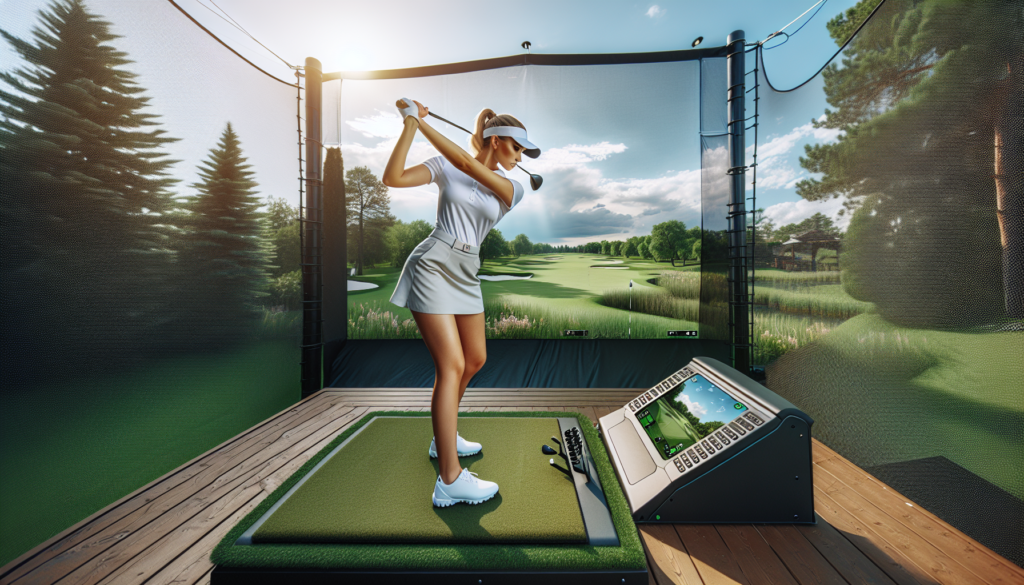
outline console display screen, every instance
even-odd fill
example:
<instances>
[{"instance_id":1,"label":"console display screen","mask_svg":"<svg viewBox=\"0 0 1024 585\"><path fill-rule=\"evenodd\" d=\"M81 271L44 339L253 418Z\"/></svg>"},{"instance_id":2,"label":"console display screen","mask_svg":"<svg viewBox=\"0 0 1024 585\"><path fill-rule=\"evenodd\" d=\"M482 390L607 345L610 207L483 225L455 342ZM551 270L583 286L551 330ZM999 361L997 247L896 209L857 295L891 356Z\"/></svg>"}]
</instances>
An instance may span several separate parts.
<instances>
[{"instance_id":1,"label":"console display screen","mask_svg":"<svg viewBox=\"0 0 1024 585\"><path fill-rule=\"evenodd\" d=\"M747 407L699 374L687 378L684 382L638 410L635 415L664 460L670 459L746 411Z\"/></svg>"}]
</instances>

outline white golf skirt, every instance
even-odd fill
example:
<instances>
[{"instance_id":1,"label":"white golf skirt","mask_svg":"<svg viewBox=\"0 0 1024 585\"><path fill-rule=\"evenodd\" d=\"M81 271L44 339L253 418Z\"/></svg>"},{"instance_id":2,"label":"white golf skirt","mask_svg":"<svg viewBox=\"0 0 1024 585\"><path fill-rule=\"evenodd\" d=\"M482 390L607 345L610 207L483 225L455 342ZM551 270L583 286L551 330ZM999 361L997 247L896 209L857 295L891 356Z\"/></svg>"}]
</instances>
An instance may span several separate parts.
<instances>
[{"instance_id":1,"label":"white golf skirt","mask_svg":"<svg viewBox=\"0 0 1024 585\"><path fill-rule=\"evenodd\" d=\"M433 232L415 248L406 261L390 302L417 312L436 314L477 314L484 311L480 282L477 275L480 267L479 247L464 243L436 227Z\"/></svg>"}]
</instances>

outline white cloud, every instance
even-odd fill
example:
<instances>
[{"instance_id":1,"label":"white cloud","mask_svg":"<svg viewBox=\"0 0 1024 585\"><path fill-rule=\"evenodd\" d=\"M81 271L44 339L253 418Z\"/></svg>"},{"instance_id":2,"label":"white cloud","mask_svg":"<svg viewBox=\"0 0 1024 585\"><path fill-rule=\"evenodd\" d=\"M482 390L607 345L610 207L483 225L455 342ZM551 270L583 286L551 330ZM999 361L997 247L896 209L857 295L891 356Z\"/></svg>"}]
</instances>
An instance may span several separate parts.
<instances>
[{"instance_id":1,"label":"white cloud","mask_svg":"<svg viewBox=\"0 0 1024 585\"><path fill-rule=\"evenodd\" d=\"M504 219L501 226L529 220L530 229L543 229L551 217L553 233L530 236L567 241L577 238L587 241L595 237L613 234L619 239L625 234L649 232L648 226L671 219L683 219L688 224L699 217L701 196L700 170L676 171L652 178L606 178L596 164L629 149L627 145L601 142L592 144L573 144L547 149L538 160L524 160L527 169L544 177L544 187L537 194L529 190L527 176L516 169L507 174L528 188L527 197L519 204L515 217ZM397 134L393 133L371 147L355 142L344 144L342 148L346 170L366 165L377 177L381 176L397 142ZM432 219L436 207L437 186L430 184L416 188L389 189L393 210L402 209L402 218L414 215ZM388 122L388 113L358 121L350 126L368 137L386 134L389 127L401 128L396 115ZM406 169L439 154L428 141L415 140L406 159Z\"/></svg>"},{"instance_id":2,"label":"white cloud","mask_svg":"<svg viewBox=\"0 0 1024 585\"><path fill-rule=\"evenodd\" d=\"M843 198L835 198L827 200L811 201L802 199L795 201L785 202L770 206L764 211L764 218L772 220L776 227L799 222L812 216L816 213L821 213L831 218L839 229L845 231L850 221L850 214L846 213L841 216L837 213L843 209Z\"/></svg>"},{"instance_id":3,"label":"white cloud","mask_svg":"<svg viewBox=\"0 0 1024 585\"><path fill-rule=\"evenodd\" d=\"M697 403L691 401L689 396L685 394L681 394L684 403L687 407L689 409L690 413L699 418L704 417L707 413L706 409L701 405Z\"/></svg>"},{"instance_id":4,"label":"white cloud","mask_svg":"<svg viewBox=\"0 0 1024 585\"><path fill-rule=\"evenodd\" d=\"M789 154L798 143L809 137L818 143L836 142L842 130L823 128L814 128L810 122L792 130L785 135L772 137L765 143L758 145L757 152L758 157L757 178L759 187L765 189L793 188L797 181L807 177L805 172L789 164ZM746 148L747 161L753 162L754 146ZM753 174L747 172L746 188L751 191ZM823 114L818 121L825 120Z\"/></svg>"},{"instance_id":5,"label":"white cloud","mask_svg":"<svg viewBox=\"0 0 1024 585\"><path fill-rule=\"evenodd\" d=\"M645 14L647 16L651 18L657 18L663 16L666 12L666 10L661 8L657 5L652 5Z\"/></svg>"},{"instance_id":6,"label":"white cloud","mask_svg":"<svg viewBox=\"0 0 1024 585\"><path fill-rule=\"evenodd\" d=\"M362 117L344 122L350 127L369 138L397 138L403 130L403 126L397 115L376 110L377 114L369 117Z\"/></svg>"}]
</instances>

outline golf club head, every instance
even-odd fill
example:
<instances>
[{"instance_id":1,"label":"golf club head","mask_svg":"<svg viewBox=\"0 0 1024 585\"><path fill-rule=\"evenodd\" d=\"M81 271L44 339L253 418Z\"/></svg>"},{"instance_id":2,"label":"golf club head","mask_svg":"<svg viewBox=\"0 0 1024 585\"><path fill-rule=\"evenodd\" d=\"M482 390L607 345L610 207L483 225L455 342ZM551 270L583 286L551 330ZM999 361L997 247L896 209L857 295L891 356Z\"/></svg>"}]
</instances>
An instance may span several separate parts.
<instances>
[{"instance_id":1,"label":"golf club head","mask_svg":"<svg viewBox=\"0 0 1024 585\"><path fill-rule=\"evenodd\" d=\"M543 180L541 176L534 174L530 174L530 182L531 186L534 191L538 190L542 184Z\"/></svg>"},{"instance_id":2,"label":"golf club head","mask_svg":"<svg viewBox=\"0 0 1024 585\"><path fill-rule=\"evenodd\" d=\"M542 452L545 454L551 455L556 454L555 450L549 446L545 444L542 448Z\"/></svg>"},{"instance_id":3,"label":"golf club head","mask_svg":"<svg viewBox=\"0 0 1024 585\"><path fill-rule=\"evenodd\" d=\"M530 176L530 182L531 186L534 191L538 190L542 184L543 181L542 176L530 173L523 168L517 164L516 166L525 172Z\"/></svg>"}]
</instances>

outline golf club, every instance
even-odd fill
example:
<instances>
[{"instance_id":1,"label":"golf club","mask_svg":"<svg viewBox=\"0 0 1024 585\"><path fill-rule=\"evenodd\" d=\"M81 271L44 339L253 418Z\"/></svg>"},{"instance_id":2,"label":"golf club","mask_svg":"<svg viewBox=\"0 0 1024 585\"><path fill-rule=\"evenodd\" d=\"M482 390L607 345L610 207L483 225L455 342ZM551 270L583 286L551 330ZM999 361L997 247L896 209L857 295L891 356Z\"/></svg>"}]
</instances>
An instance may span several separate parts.
<instances>
[{"instance_id":1,"label":"golf club","mask_svg":"<svg viewBox=\"0 0 1024 585\"><path fill-rule=\"evenodd\" d=\"M517 164L516 166L525 172L530 176L530 182L531 186L534 191L538 190L542 184L543 178L538 175L530 173L528 171ZM432 116L466 132L472 134L470 131L442 117L437 115L432 112L428 112L428 115Z\"/></svg>"}]
</instances>

